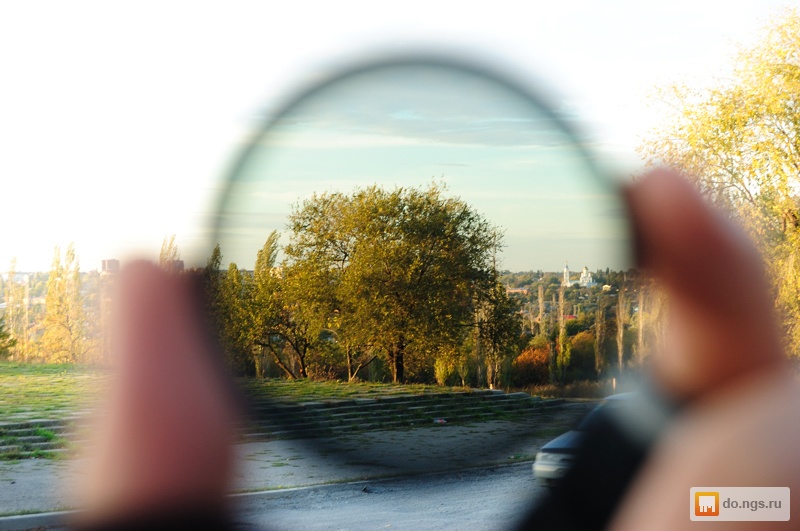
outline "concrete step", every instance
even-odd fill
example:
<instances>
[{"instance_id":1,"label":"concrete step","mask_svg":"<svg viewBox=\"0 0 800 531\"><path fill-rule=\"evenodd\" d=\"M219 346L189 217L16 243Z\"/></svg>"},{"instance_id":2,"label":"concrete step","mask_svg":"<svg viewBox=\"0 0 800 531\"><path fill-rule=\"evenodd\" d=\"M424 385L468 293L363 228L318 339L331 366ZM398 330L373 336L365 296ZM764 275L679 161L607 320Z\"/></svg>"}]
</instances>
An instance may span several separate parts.
<instances>
[{"instance_id":1,"label":"concrete step","mask_svg":"<svg viewBox=\"0 0 800 531\"><path fill-rule=\"evenodd\" d=\"M434 419L444 419L446 423L463 423L500 418L524 418L528 412L563 404L565 400L544 400L521 392L508 393L498 390L472 390L447 393L431 393L423 395L408 395L404 394L371 398L352 398L337 400L325 400L291 403L260 398L250 405L252 422L240 431L240 439L244 441L289 438L321 437L357 431L392 429L434 425ZM63 420L41 419L0 422L0 455L31 455L36 452L52 452L63 448L68 437L81 432L78 428L85 423L85 417L73 415ZM52 433L55 438L42 434L42 429Z\"/></svg>"}]
</instances>

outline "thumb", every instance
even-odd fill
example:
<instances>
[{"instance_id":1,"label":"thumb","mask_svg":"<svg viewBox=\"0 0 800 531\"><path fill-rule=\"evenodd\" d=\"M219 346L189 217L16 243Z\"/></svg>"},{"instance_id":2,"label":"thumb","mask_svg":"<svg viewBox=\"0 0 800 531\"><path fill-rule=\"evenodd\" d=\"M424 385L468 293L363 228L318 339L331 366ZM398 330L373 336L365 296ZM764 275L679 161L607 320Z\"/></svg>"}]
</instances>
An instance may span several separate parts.
<instances>
[{"instance_id":1,"label":"thumb","mask_svg":"<svg viewBox=\"0 0 800 531\"><path fill-rule=\"evenodd\" d=\"M762 259L752 241L724 214L708 205L694 186L677 172L656 169L626 189L626 196L634 226L639 264L661 282L669 297L670 315L667 344L663 350L653 354L654 377L673 395L684 398L697 397L755 372L787 363L783 350L779 328Z\"/></svg>"}]
</instances>

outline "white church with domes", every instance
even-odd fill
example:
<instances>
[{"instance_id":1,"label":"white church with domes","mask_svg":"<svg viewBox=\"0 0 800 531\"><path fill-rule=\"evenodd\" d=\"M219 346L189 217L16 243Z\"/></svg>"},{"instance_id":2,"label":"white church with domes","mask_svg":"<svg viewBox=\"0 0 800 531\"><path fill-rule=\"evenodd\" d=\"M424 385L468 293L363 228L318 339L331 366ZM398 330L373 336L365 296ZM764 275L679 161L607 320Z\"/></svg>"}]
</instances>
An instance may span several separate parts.
<instances>
[{"instance_id":1,"label":"white church with domes","mask_svg":"<svg viewBox=\"0 0 800 531\"><path fill-rule=\"evenodd\" d=\"M570 276L571 276L568 265L565 261L565 266L563 272L563 276L561 286L568 287L575 285L582 287L592 287L597 285L597 283L593 281L592 274L589 272L588 267L584 266L581 272L579 280L571 280Z\"/></svg>"}]
</instances>

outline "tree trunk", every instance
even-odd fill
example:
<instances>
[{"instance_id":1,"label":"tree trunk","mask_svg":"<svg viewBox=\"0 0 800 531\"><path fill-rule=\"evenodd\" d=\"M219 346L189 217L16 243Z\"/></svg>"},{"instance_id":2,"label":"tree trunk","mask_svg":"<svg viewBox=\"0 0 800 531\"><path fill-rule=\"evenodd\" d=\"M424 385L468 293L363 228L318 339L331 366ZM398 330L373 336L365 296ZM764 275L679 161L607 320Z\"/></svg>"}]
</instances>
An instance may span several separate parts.
<instances>
[{"instance_id":1,"label":"tree trunk","mask_svg":"<svg viewBox=\"0 0 800 531\"><path fill-rule=\"evenodd\" d=\"M393 381L396 383L404 383L404 367L403 350L399 349L395 353L394 358Z\"/></svg>"},{"instance_id":2,"label":"tree trunk","mask_svg":"<svg viewBox=\"0 0 800 531\"><path fill-rule=\"evenodd\" d=\"M595 343L594 347L595 363L595 371L598 376L601 374L605 365L604 346L606 335L606 320L605 309L603 305L602 297L598 297L598 300L595 319Z\"/></svg>"},{"instance_id":3,"label":"tree trunk","mask_svg":"<svg viewBox=\"0 0 800 531\"><path fill-rule=\"evenodd\" d=\"M620 287L618 294L616 318L617 322L617 331L616 335L618 360L618 369L620 374L622 373L624 366L624 328L626 319L627 307L627 303L624 285Z\"/></svg>"},{"instance_id":4,"label":"tree trunk","mask_svg":"<svg viewBox=\"0 0 800 531\"><path fill-rule=\"evenodd\" d=\"M547 332L545 324L545 311L544 292L544 288L541 282L538 288L539 320L539 335L546 335Z\"/></svg>"},{"instance_id":5,"label":"tree trunk","mask_svg":"<svg viewBox=\"0 0 800 531\"><path fill-rule=\"evenodd\" d=\"M255 374L256 378L264 378L264 369L262 361L263 361L263 354L256 354L254 357L254 362Z\"/></svg>"},{"instance_id":6,"label":"tree trunk","mask_svg":"<svg viewBox=\"0 0 800 531\"><path fill-rule=\"evenodd\" d=\"M353 371L352 348L348 346L345 348L346 354L346 359L348 375L348 381L353 381L355 375Z\"/></svg>"},{"instance_id":7,"label":"tree trunk","mask_svg":"<svg viewBox=\"0 0 800 531\"><path fill-rule=\"evenodd\" d=\"M389 356L389 359L392 372L393 382L396 383L404 383L404 356L405 344L404 339L402 336L394 345L392 351Z\"/></svg>"},{"instance_id":8,"label":"tree trunk","mask_svg":"<svg viewBox=\"0 0 800 531\"><path fill-rule=\"evenodd\" d=\"M640 363L643 361L645 353L644 337L645 319L645 304L646 300L645 293L645 285L643 281L639 287L638 298L638 325L637 348L637 359Z\"/></svg>"},{"instance_id":9,"label":"tree trunk","mask_svg":"<svg viewBox=\"0 0 800 531\"><path fill-rule=\"evenodd\" d=\"M566 322L566 312L565 289L563 285L559 288L558 295L558 323L559 329L557 351L558 358L556 365L559 383L563 384L566 369L564 359L568 362L566 353L567 345Z\"/></svg>"}]
</instances>

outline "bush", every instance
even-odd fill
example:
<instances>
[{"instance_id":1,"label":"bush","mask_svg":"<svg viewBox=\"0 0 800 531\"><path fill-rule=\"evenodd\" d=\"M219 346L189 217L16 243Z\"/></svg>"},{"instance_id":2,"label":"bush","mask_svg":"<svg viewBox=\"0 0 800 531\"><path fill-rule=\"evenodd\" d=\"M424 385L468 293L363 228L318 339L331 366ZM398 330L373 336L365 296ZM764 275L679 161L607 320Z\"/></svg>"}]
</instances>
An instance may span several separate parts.
<instances>
[{"instance_id":1,"label":"bush","mask_svg":"<svg viewBox=\"0 0 800 531\"><path fill-rule=\"evenodd\" d=\"M599 381L578 381L562 386L551 384L530 386L524 389L527 392L533 396L539 396L547 398L577 398L598 399L606 397L615 393L611 379ZM617 380L616 394L636 390L636 378L631 378L624 381Z\"/></svg>"},{"instance_id":2,"label":"bush","mask_svg":"<svg viewBox=\"0 0 800 531\"><path fill-rule=\"evenodd\" d=\"M447 385L448 381L455 371L454 363L451 359L443 357L437 357L434 363L434 372L437 383L441 386Z\"/></svg>"},{"instance_id":3,"label":"bush","mask_svg":"<svg viewBox=\"0 0 800 531\"><path fill-rule=\"evenodd\" d=\"M591 379L596 377L595 371L594 348L595 339L593 333L589 331L583 331L571 338L572 346L570 364L568 368L568 381Z\"/></svg>"},{"instance_id":4,"label":"bush","mask_svg":"<svg viewBox=\"0 0 800 531\"><path fill-rule=\"evenodd\" d=\"M512 368L512 383L517 387L545 384L549 382L550 349L546 347L528 347L513 361Z\"/></svg>"}]
</instances>

